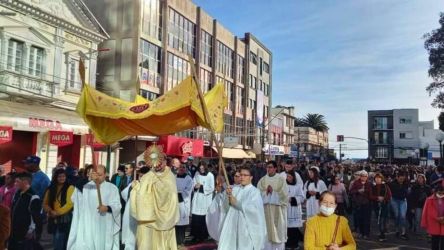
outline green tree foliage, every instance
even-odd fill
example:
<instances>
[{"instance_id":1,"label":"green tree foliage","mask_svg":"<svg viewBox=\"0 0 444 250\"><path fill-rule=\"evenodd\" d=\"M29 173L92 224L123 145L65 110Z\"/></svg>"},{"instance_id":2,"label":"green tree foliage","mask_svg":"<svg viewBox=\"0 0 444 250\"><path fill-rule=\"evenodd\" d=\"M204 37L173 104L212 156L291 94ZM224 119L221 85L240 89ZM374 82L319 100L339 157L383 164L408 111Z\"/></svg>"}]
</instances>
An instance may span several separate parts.
<instances>
[{"instance_id":1,"label":"green tree foliage","mask_svg":"<svg viewBox=\"0 0 444 250\"><path fill-rule=\"evenodd\" d=\"M436 108L444 108L444 12L440 14L439 24L442 26L424 35L425 41L424 45L429 54L429 61L430 67L428 71L429 76L434 80L426 89L430 95L435 94L435 98L432 102L432 106Z\"/></svg>"}]
</instances>

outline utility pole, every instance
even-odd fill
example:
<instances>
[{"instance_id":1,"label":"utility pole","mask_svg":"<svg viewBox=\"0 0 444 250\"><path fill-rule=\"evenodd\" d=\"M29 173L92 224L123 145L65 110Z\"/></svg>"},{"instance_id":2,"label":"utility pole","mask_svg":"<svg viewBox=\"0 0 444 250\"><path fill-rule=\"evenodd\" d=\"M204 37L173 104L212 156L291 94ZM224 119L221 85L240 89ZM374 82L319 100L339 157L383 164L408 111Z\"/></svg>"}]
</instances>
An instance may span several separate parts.
<instances>
[{"instance_id":1,"label":"utility pole","mask_svg":"<svg viewBox=\"0 0 444 250\"><path fill-rule=\"evenodd\" d=\"M339 153L340 159L339 161L341 164L342 160L342 144L339 144Z\"/></svg>"}]
</instances>

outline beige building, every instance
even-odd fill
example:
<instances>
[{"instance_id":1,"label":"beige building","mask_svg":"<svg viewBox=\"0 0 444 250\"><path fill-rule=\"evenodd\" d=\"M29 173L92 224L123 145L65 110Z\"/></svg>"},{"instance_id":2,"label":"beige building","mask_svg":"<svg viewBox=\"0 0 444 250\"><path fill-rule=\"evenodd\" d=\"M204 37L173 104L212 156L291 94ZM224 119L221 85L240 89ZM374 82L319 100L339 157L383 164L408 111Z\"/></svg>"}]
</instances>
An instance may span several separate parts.
<instances>
[{"instance_id":1,"label":"beige building","mask_svg":"<svg viewBox=\"0 0 444 250\"><path fill-rule=\"evenodd\" d=\"M187 55L192 55L196 63L197 74L204 92L208 91L217 83L224 83L229 104L225 111L225 136L236 137L239 149L252 149L254 145L260 145L261 128L270 112L271 94L271 81L272 53L255 37L250 32L241 37L234 35L219 22L189 0L85 0L87 5L108 32L111 37L99 46L110 51L99 54L99 68L98 89L107 93L131 101L137 93L151 100L171 89L192 73ZM210 137L208 131L199 128L182 132L177 136L205 140L205 145L209 145ZM133 148L130 144L121 143Z\"/></svg>"},{"instance_id":2,"label":"beige building","mask_svg":"<svg viewBox=\"0 0 444 250\"><path fill-rule=\"evenodd\" d=\"M306 155L307 157L315 155L316 156L325 155L328 148L329 143L328 136L328 131L322 132L317 131L310 127L295 127L294 130L295 131L294 138L294 142L299 149L299 153L301 157Z\"/></svg>"},{"instance_id":3,"label":"beige building","mask_svg":"<svg viewBox=\"0 0 444 250\"><path fill-rule=\"evenodd\" d=\"M6 135L0 142L0 165L5 165L7 169L23 167L22 160L29 155L38 155L42 158L41 166L44 171L49 174L58 161L65 161L77 167L91 162L91 152L86 145L88 128L74 111L81 89L80 77L78 71L80 58L84 61L86 68L86 81L94 86L96 82L97 49L99 43L107 39L108 35L81 0L64 1L48 0L0 0L0 83L0 134Z\"/></svg>"}]
</instances>

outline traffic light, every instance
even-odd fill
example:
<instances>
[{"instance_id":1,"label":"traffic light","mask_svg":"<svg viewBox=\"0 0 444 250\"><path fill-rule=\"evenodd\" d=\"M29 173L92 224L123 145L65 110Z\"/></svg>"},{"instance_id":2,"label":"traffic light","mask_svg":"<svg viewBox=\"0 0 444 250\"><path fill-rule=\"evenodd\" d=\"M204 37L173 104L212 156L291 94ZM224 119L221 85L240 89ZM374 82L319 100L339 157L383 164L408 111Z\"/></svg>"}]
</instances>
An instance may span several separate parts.
<instances>
[{"instance_id":1,"label":"traffic light","mask_svg":"<svg viewBox=\"0 0 444 250\"><path fill-rule=\"evenodd\" d=\"M337 135L337 142L343 142L344 140L344 135Z\"/></svg>"}]
</instances>

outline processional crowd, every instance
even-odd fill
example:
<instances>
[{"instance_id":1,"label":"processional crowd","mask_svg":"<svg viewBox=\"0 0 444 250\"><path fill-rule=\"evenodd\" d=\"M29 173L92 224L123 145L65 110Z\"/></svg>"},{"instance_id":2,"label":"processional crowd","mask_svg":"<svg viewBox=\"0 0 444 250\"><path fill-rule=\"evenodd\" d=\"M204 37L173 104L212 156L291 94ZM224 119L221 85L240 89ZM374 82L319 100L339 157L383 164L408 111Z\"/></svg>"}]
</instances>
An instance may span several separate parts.
<instances>
[{"instance_id":1,"label":"processional crowd","mask_svg":"<svg viewBox=\"0 0 444 250\"><path fill-rule=\"evenodd\" d=\"M169 158L156 166L150 167L143 161L119 166L117 173L108 178L105 167L89 165L79 171L65 163L60 163L53 169L51 181L39 168L40 157L30 155L24 162L27 172L9 172L0 179L0 249L42 249L39 243L44 229L52 236L54 249L83 250L87 249L104 250L125 249L170 250L179 249L185 245L203 246L225 250L238 249L270 250L299 249L357 249L355 239L385 241L390 231L396 232L394 237L407 241L413 237L430 241L432 249L444 249L444 167L372 164L368 163L351 164L283 161L255 162L245 161L241 164L230 164L226 167L229 183L225 182L224 174L213 165L201 160L197 165L191 156L184 163L176 158Z\"/></svg>"}]
</instances>

